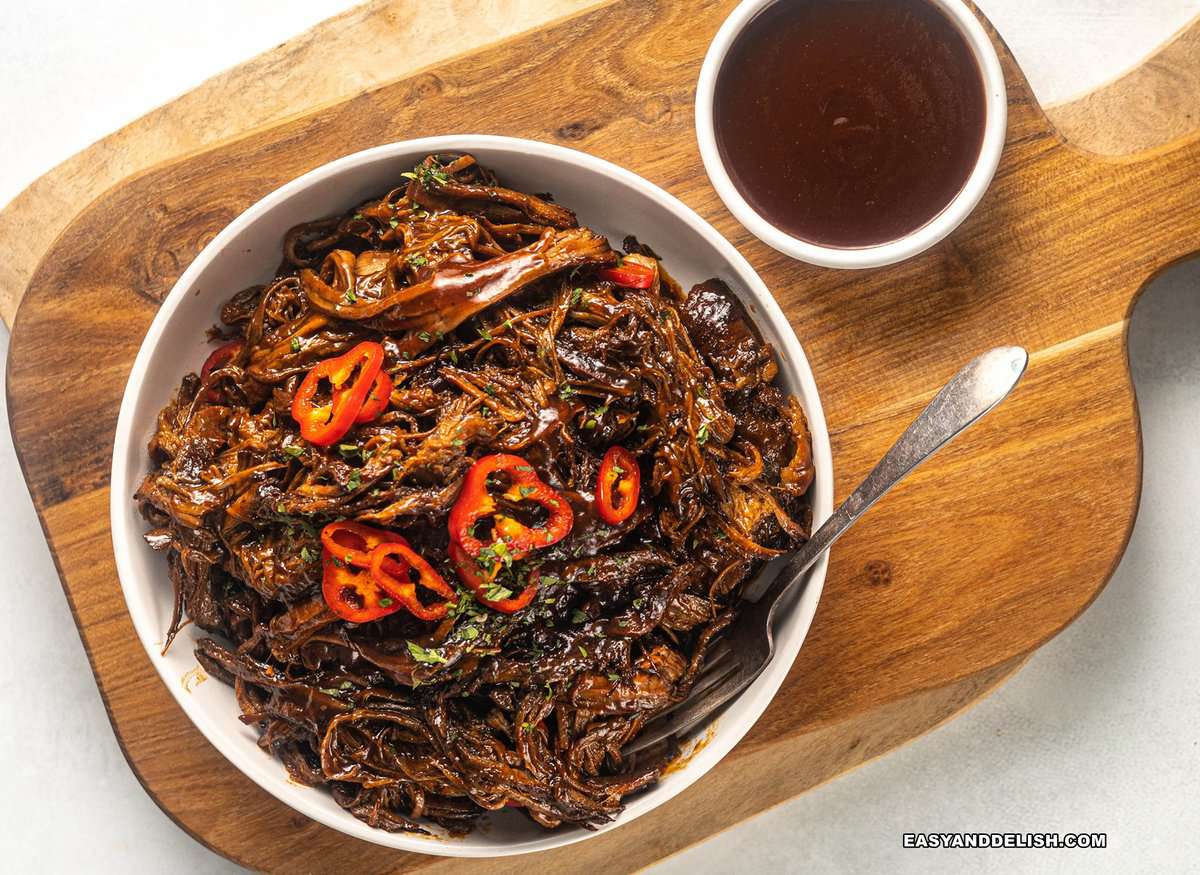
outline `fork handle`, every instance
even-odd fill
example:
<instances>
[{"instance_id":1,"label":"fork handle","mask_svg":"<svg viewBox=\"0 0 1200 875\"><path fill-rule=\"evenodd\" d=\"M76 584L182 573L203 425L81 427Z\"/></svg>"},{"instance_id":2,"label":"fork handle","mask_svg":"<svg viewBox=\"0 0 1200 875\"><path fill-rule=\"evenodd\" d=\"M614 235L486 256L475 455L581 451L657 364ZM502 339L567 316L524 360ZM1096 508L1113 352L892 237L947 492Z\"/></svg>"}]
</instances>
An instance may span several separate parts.
<instances>
[{"instance_id":1,"label":"fork handle","mask_svg":"<svg viewBox=\"0 0 1200 875\"><path fill-rule=\"evenodd\" d=\"M969 362L942 388L858 487L795 554L758 601L769 606L768 623L772 621L775 608L802 579L805 571L868 509L903 478L957 435L982 417L1007 396L1018 382L1028 363L1027 351L1017 345L992 349Z\"/></svg>"}]
</instances>

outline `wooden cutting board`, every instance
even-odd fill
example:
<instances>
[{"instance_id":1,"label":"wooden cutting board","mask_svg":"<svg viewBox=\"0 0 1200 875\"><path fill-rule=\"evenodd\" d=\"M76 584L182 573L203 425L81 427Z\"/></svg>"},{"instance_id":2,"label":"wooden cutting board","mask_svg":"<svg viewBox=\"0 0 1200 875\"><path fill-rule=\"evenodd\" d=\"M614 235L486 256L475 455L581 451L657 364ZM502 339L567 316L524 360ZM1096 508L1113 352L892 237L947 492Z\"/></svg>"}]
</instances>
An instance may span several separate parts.
<instances>
[{"instance_id":1,"label":"wooden cutting board","mask_svg":"<svg viewBox=\"0 0 1200 875\"><path fill-rule=\"evenodd\" d=\"M646 865L918 735L984 694L1083 610L1110 577L1131 529L1140 485L1140 444L1125 343L1127 313L1144 283L1165 266L1200 249L1200 139L1194 136L1126 158L1103 158L1071 146L1047 120L1006 48L996 39L1009 83L1010 137L995 184L975 214L946 243L904 265L862 273L824 271L792 262L755 241L725 213L703 176L692 131L692 89L704 51L733 0L620 0L593 4L571 17L138 173L107 191L66 226L31 276L12 337L8 381L10 418L20 458L113 725L134 771L161 807L197 839L254 869L340 871L519 872L531 863L521 858L473 863L399 853L343 837L294 813L245 779L204 741L162 687L137 643L117 585L107 522L109 453L119 398L136 349L161 297L207 240L247 205L284 181L343 153L399 138L459 131L502 133L564 143L624 164L670 190L707 217L751 259L790 316L816 372L832 435L839 496L856 483L935 390L965 359L996 343L1022 343L1034 354L1026 379L1005 405L901 487L835 548L826 591L808 640L778 698L745 740L705 779L650 815L597 839L540 855L535 863L563 870L627 871Z\"/></svg>"}]
</instances>

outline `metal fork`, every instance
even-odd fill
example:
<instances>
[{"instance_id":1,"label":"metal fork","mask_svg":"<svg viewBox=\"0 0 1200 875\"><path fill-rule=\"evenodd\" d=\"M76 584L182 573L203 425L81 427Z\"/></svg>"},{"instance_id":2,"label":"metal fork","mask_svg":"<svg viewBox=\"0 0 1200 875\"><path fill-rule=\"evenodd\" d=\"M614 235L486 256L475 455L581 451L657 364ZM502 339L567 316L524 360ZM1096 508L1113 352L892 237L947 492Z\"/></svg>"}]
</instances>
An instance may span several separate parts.
<instances>
[{"instance_id":1,"label":"metal fork","mask_svg":"<svg viewBox=\"0 0 1200 875\"><path fill-rule=\"evenodd\" d=\"M1029 360L1023 347L998 347L972 360L947 383L852 494L792 557L757 600L742 603L739 615L720 642L710 652L703 672L686 699L656 717L622 751L627 754L647 749L669 737L687 733L752 684L770 663L774 649L772 625L776 610L806 579L805 572L860 516L911 471L1004 399L1017 384Z\"/></svg>"}]
</instances>

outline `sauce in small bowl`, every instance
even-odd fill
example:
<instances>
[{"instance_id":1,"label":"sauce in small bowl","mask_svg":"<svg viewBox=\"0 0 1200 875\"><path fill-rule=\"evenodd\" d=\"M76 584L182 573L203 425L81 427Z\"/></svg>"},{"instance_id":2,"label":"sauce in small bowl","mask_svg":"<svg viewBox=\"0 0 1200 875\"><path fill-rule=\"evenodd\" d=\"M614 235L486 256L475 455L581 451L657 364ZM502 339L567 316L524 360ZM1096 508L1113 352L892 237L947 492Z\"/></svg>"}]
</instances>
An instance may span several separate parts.
<instances>
[{"instance_id":1,"label":"sauce in small bowl","mask_svg":"<svg viewBox=\"0 0 1200 875\"><path fill-rule=\"evenodd\" d=\"M973 14L958 0L745 0L722 27L704 63L697 95L697 130L707 171L727 207L758 237L791 256L827 266L864 267L892 263L922 250L948 234L975 206L993 175L1003 145L1006 111L1003 77L992 45Z\"/></svg>"}]
</instances>

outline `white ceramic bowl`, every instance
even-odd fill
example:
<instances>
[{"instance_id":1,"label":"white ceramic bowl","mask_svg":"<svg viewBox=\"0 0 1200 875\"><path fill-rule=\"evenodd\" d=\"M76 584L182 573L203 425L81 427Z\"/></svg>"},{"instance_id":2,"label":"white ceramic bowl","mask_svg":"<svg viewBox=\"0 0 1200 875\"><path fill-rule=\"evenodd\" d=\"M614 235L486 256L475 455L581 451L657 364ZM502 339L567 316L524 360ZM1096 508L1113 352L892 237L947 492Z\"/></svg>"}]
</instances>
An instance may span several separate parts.
<instances>
[{"instance_id":1,"label":"white ceramic bowl","mask_svg":"<svg viewBox=\"0 0 1200 875\"><path fill-rule=\"evenodd\" d=\"M205 329L216 321L221 303L234 292L272 277L285 231L301 221L337 213L394 187L400 173L433 152L468 151L517 189L553 192L558 201L576 210L582 222L618 240L630 232L652 245L684 287L712 276L723 277L741 297L762 332L779 352L782 382L805 406L812 434L816 477L811 493L818 525L831 513L832 469L826 426L813 377L799 342L769 291L744 258L706 222L678 200L635 174L592 156L558 146L503 137L462 135L404 141L363 151L321 166L264 197L225 228L198 256L179 279L156 316L136 357L120 410L113 456L110 508L114 550L123 592L138 634L151 661L182 708L211 743L254 782L294 809L328 826L358 838L407 851L463 857L487 857L535 851L579 841L598 833L576 828L545 831L514 811L493 815L490 827L461 839L429 838L374 830L340 808L325 791L291 783L282 765L256 747L257 731L240 723L232 689L217 680L184 684L197 665L192 651L200 634L192 624L184 628L165 657L160 652L173 605L165 559L148 548L141 537L145 529L131 497L148 469L146 447L159 409L168 401L184 373L196 370L210 348L204 341ZM739 741L765 709L795 659L815 611L827 568L824 559L814 567L806 590L784 615L776 634L777 655L764 674L726 711L704 745L683 768L668 774L655 788L631 798L622 816L601 833L655 808L696 781Z\"/></svg>"},{"instance_id":2,"label":"white ceramic bowl","mask_svg":"<svg viewBox=\"0 0 1200 875\"><path fill-rule=\"evenodd\" d=\"M978 204L994 176L1005 141L1007 120L1007 95L1003 73L993 44L974 13L960 0L913 0L928 2L942 10L966 40L980 69L985 97L985 126L979 157L963 188L939 214L915 231L895 240L871 246L848 248L824 246L785 233L752 208L733 183L721 159L716 140L713 118L714 93L718 74L731 45L757 14L771 4L789 0L743 0L724 22L710 46L703 63L697 87L695 112L697 137L704 166L712 184L731 213L759 239L788 256L819 266L838 268L861 268L878 267L898 262L926 250L952 232Z\"/></svg>"}]
</instances>

